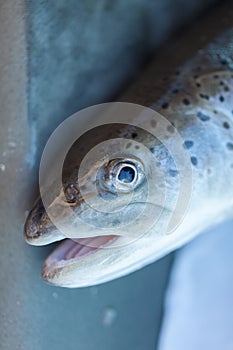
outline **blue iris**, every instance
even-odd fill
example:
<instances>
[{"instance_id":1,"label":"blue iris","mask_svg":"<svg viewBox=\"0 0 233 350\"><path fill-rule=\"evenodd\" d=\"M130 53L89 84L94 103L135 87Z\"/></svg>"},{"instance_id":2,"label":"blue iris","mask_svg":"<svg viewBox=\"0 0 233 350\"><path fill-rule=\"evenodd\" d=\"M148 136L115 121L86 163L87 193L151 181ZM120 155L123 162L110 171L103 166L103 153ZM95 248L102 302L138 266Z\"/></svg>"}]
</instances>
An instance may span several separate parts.
<instances>
[{"instance_id":1,"label":"blue iris","mask_svg":"<svg viewBox=\"0 0 233 350\"><path fill-rule=\"evenodd\" d=\"M120 171L118 175L118 180L122 181L120 182L128 183L132 183L135 177L135 170L132 168L128 166L124 166L126 167L123 167Z\"/></svg>"}]
</instances>

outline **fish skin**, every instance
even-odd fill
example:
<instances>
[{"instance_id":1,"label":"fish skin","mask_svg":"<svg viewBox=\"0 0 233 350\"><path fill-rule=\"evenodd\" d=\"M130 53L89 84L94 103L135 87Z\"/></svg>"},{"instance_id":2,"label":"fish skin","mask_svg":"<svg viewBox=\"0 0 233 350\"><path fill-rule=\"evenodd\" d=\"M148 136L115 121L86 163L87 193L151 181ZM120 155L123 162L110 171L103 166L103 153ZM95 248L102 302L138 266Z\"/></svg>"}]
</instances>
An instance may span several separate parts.
<instances>
[{"instance_id":1,"label":"fish skin","mask_svg":"<svg viewBox=\"0 0 233 350\"><path fill-rule=\"evenodd\" d=\"M99 250L85 256L74 262L66 263L62 262L52 269L46 261L42 274L45 280L56 285L68 287L79 287L88 286L105 282L134 271L158 259L187 242L206 228L233 215L233 113L233 30L231 29L186 63L175 72L173 81L162 96L157 93L156 101L152 107L168 119L180 133L184 140L184 146L190 154L190 162L193 173L193 190L190 208L184 220L172 235L162 235L166 228L166 222L160 222L159 231L152 232L129 245ZM38 219L38 207L30 212L25 228L25 238L32 244L44 245L48 242L63 238L51 224L45 212L39 214L44 220ZM162 145L155 144L155 140L151 139L143 133L138 132L135 140L143 143L149 148L154 148L153 152L161 157L160 169L167 171L170 166L169 159L163 158L164 150ZM66 171L65 182L73 182L76 175L72 167ZM176 177L172 175L169 179L169 185L174 188L171 193L176 194ZM124 131L125 135L132 134L132 128L113 130L121 136ZM35 227L39 225L42 229L37 235L32 228L34 219ZM170 130L169 139L172 145L173 139L172 128ZM161 82L157 82L158 92ZM111 131L106 130L106 134L111 135ZM135 151L128 149L131 155ZM144 122L151 124L151 119Z\"/></svg>"}]
</instances>

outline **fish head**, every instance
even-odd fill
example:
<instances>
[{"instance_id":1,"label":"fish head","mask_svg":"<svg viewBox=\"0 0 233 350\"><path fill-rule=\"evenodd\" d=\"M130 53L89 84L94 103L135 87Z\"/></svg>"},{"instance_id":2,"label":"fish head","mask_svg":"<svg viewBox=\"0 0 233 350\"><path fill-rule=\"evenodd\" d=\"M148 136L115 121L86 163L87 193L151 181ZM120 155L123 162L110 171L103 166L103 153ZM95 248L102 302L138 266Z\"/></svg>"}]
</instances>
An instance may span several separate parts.
<instances>
[{"instance_id":1,"label":"fish head","mask_svg":"<svg viewBox=\"0 0 233 350\"><path fill-rule=\"evenodd\" d=\"M34 245L45 245L60 240L64 240L46 260L42 274L46 281L56 285L70 287L79 287L102 283L134 270L134 264L141 266L144 255L141 243L143 239L147 247L151 245L152 236L161 237L161 229L156 231L153 226L162 214L170 212L164 205L164 177L155 157L152 151L149 151L151 144L155 145L155 141L142 130L136 130L128 127L116 125L103 132L103 128L82 137L73 144L65 158L60 185L52 184L41 192L42 196L38 200L29 214L25 226L25 237L27 242ZM83 147L84 140L87 147ZM161 146L157 140L157 147Z\"/></svg>"}]
</instances>

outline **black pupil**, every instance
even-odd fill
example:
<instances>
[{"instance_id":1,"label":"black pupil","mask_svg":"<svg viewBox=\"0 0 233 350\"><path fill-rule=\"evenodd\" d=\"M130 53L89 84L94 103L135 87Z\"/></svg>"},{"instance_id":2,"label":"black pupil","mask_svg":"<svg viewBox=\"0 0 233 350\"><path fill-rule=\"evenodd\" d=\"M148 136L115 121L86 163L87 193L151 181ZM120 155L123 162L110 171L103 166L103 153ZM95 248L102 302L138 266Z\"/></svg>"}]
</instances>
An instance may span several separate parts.
<instances>
[{"instance_id":1,"label":"black pupil","mask_svg":"<svg viewBox=\"0 0 233 350\"><path fill-rule=\"evenodd\" d=\"M120 182L128 183L132 183L135 177L135 170L132 168L128 166L124 166L126 167L123 167L120 171L118 175L118 180L122 181Z\"/></svg>"}]
</instances>

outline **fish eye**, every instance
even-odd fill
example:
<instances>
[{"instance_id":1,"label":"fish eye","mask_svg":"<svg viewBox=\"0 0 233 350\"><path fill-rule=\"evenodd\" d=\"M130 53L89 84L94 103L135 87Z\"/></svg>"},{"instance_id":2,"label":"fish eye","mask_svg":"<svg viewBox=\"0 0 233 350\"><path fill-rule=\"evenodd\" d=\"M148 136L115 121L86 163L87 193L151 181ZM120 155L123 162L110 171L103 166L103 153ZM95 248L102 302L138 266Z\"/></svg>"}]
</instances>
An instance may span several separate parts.
<instances>
[{"instance_id":1,"label":"fish eye","mask_svg":"<svg viewBox=\"0 0 233 350\"><path fill-rule=\"evenodd\" d=\"M110 161L105 165L104 174L105 172L104 180L105 184L103 184L114 191L127 192L131 191L135 188L141 183L144 177L144 172L142 164L138 161L129 159L115 159Z\"/></svg>"},{"instance_id":2,"label":"fish eye","mask_svg":"<svg viewBox=\"0 0 233 350\"><path fill-rule=\"evenodd\" d=\"M136 169L131 165L123 165L118 172L117 176L117 180L123 183L133 183L134 180L136 176Z\"/></svg>"}]
</instances>

